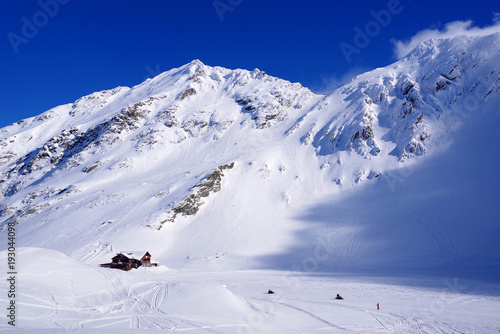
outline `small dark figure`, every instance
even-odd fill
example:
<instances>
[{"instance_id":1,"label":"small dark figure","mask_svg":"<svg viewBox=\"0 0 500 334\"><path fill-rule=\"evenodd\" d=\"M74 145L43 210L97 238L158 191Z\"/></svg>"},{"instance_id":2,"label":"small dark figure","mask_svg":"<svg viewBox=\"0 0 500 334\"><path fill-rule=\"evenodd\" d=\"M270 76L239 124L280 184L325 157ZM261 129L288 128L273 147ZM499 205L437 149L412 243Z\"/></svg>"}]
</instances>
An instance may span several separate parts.
<instances>
[{"instance_id":1,"label":"small dark figure","mask_svg":"<svg viewBox=\"0 0 500 334\"><path fill-rule=\"evenodd\" d=\"M274 294L274 290L273 292L270 288L268 291L268 294Z\"/></svg>"},{"instance_id":2,"label":"small dark figure","mask_svg":"<svg viewBox=\"0 0 500 334\"><path fill-rule=\"evenodd\" d=\"M377 303L377 310L379 310L379 303Z\"/></svg>"},{"instance_id":3,"label":"small dark figure","mask_svg":"<svg viewBox=\"0 0 500 334\"><path fill-rule=\"evenodd\" d=\"M335 299L343 300L342 299L344 298L338 294L337 295Z\"/></svg>"}]
</instances>

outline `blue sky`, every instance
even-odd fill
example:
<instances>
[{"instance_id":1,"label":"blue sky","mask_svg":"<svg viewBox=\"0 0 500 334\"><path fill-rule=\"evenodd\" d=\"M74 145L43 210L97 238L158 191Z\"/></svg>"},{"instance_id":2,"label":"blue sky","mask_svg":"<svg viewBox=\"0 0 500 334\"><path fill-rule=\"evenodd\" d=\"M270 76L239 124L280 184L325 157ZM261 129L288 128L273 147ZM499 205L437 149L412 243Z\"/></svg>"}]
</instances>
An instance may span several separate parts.
<instances>
[{"instance_id":1,"label":"blue sky","mask_svg":"<svg viewBox=\"0 0 500 334\"><path fill-rule=\"evenodd\" d=\"M356 1L349 2L310 0L306 1L232 0L121 1L67 0L0 1L0 93L0 128L22 119L37 115L57 105L73 102L80 97L94 92L119 86L133 86L154 75L197 59L208 65L252 70L257 67L271 75L302 84L316 92L325 92L351 76L395 61L393 41L409 39L423 29L442 29L446 23L459 20L472 20L476 26L489 26L500 7L496 1L426 1L412 0ZM366 35L365 39L359 37L359 30Z\"/></svg>"}]
</instances>

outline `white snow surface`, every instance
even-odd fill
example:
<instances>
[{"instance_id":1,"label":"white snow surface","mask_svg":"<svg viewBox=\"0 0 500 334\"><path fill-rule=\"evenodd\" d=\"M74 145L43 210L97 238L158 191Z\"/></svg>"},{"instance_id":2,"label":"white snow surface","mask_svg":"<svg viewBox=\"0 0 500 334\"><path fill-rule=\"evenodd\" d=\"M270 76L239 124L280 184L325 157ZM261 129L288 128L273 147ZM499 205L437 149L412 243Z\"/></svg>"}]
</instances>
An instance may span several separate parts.
<instances>
[{"instance_id":1,"label":"white snow surface","mask_svg":"<svg viewBox=\"0 0 500 334\"><path fill-rule=\"evenodd\" d=\"M51 249L20 248L18 254L20 263L18 309L19 319L16 328L24 333L236 333L495 333L499 330L497 310L500 302L498 286L454 278L357 276L294 271L240 270L203 272L199 270L172 270L163 266L156 268L141 268L127 272L102 268L82 263ZM2 324L0 331L12 332L11 327ZM345 300L335 300L337 292L343 296ZM274 294L267 294L268 288L273 288ZM2 289L6 285L2 279Z\"/></svg>"},{"instance_id":2,"label":"white snow surface","mask_svg":"<svg viewBox=\"0 0 500 334\"><path fill-rule=\"evenodd\" d=\"M28 333L154 333L177 332L200 333L375 333L497 333L500 329L497 313L500 304L498 279L500 272L500 213L498 209L500 118L500 33L481 36L462 36L424 41L397 63L361 75L329 95L317 95L298 84L272 77L257 69L250 71L207 66L197 60L131 88L122 87L95 93L0 130L0 233L6 241L9 223L16 226L17 303L18 311L17 327ZM126 272L98 267L121 250L147 250L161 266L136 269ZM0 282L0 301L7 306L7 272ZM7 264L7 240L1 248L0 263ZM0 324L0 332L13 330L6 322ZM341 301L333 299L338 292L346 298Z\"/></svg>"}]
</instances>

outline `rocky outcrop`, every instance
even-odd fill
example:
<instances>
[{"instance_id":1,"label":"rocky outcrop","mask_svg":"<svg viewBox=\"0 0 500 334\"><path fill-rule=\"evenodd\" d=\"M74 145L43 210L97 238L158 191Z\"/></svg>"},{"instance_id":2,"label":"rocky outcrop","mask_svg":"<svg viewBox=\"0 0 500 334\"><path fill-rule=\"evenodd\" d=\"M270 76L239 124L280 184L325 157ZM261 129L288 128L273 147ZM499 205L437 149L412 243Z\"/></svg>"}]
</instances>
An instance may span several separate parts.
<instances>
[{"instance_id":1,"label":"rocky outcrop","mask_svg":"<svg viewBox=\"0 0 500 334\"><path fill-rule=\"evenodd\" d=\"M418 107L422 99L420 92L420 86L411 78L408 77L404 79L401 89L404 96L405 96L401 109L400 118L404 119L412 113L413 109Z\"/></svg>"},{"instance_id":2,"label":"rocky outcrop","mask_svg":"<svg viewBox=\"0 0 500 334\"><path fill-rule=\"evenodd\" d=\"M234 162L220 166L197 184L191 188L191 194L181 202L176 204L168 210L169 218L162 220L157 228L161 229L166 222L174 222L178 215L187 216L195 215L199 210L200 206L204 203L202 199L209 196L210 194L218 192L221 190L221 182L224 175L224 171L232 169L234 166Z\"/></svg>"},{"instance_id":3,"label":"rocky outcrop","mask_svg":"<svg viewBox=\"0 0 500 334\"><path fill-rule=\"evenodd\" d=\"M191 88L186 89L181 95L180 98L181 101L185 99L190 96L195 95L197 93L195 89L191 87Z\"/></svg>"},{"instance_id":4,"label":"rocky outcrop","mask_svg":"<svg viewBox=\"0 0 500 334\"><path fill-rule=\"evenodd\" d=\"M235 101L243 107L244 112L248 112L252 114L252 119L255 123L257 129L262 129L271 127L285 120L290 112L295 109L301 109L302 105L300 101L301 98L306 100L312 96L311 92L299 84L289 84L288 89L278 89L267 92L262 92L256 91L253 95L241 96L237 96Z\"/></svg>"}]
</instances>

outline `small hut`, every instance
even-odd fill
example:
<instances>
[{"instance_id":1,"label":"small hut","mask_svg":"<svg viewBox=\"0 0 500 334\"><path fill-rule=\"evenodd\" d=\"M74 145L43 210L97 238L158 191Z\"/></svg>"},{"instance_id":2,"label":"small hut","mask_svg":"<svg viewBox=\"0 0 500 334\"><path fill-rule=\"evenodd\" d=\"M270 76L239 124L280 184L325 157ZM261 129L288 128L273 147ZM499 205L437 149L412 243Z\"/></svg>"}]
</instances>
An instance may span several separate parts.
<instances>
[{"instance_id":1,"label":"small hut","mask_svg":"<svg viewBox=\"0 0 500 334\"><path fill-rule=\"evenodd\" d=\"M157 266L159 264L151 262L151 254L147 251L129 251L117 253L112 259L112 262L103 264L100 264L100 267L111 268L115 269L128 270L142 266L147 267Z\"/></svg>"}]
</instances>

